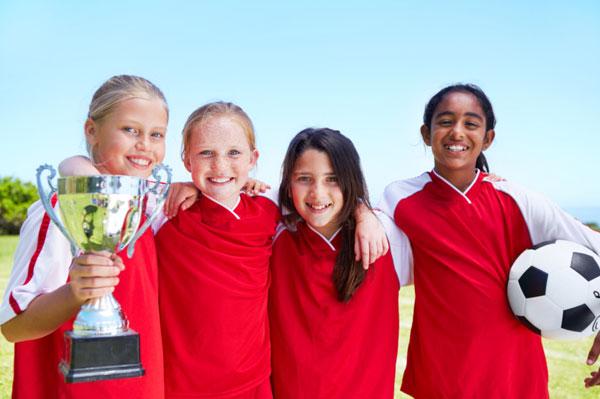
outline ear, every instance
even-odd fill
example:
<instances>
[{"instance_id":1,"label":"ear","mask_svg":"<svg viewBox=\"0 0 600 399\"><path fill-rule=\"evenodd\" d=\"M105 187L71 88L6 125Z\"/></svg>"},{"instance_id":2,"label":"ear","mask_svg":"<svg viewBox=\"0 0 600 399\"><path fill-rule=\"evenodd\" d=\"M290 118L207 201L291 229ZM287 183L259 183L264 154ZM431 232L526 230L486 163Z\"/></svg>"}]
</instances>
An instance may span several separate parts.
<instances>
[{"instance_id":1,"label":"ear","mask_svg":"<svg viewBox=\"0 0 600 399\"><path fill-rule=\"evenodd\" d=\"M188 172L192 173L191 166L190 158L188 154L185 154L184 157L183 162L185 167Z\"/></svg>"},{"instance_id":2,"label":"ear","mask_svg":"<svg viewBox=\"0 0 600 399\"><path fill-rule=\"evenodd\" d=\"M427 146L431 146L431 134L430 130L427 126L423 124L420 129L421 135L424 142Z\"/></svg>"},{"instance_id":3,"label":"ear","mask_svg":"<svg viewBox=\"0 0 600 399\"><path fill-rule=\"evenodd\" d=\"M491 129L487 131L486 132L483 139L483 150L487 150L487 148L489 148L493 142L495 137L495 131L492 129Z\"/></svg>"},{"instance_id":4,"label":"ear","mask_svg":"<svg viewBox=\"0 0 600 399\"><path fill-rule=\"evenodd\" d=\"M89 118L85 121L84 126L84 131L86 139L89 145L92 146L96 144L98 139L97 138L97 124L90 118Z\"/></svg>"},{"instance_id":5,"label":"ear","mask_svg":"<svg viewBox=\"0 0 600 399\"><path fill-rule=\"evenodd\" d=\"M255 149L252 152L251 156L250 167L253 168L256 166L257 161L259 157L259 151Z\"/></svg>"}]
</instances>

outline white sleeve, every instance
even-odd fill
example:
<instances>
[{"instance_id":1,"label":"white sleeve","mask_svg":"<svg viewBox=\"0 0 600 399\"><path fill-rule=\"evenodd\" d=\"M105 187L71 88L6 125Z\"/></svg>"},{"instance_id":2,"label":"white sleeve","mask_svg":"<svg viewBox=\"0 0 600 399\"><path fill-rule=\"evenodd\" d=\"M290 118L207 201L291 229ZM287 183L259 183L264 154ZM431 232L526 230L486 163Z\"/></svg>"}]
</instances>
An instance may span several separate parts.
<instances>
[{"instance_id":1,"label":"white sleeve","mask_svg":"<svg viewBox=\"0 0 600 399\"><path fill-rule=\"evenodd\" d=\"M4 323L26 309L34 298L41 294L53 291L66 283L72 258L70 244L60 231L48 217L44 218L45 211L39 199L29 208L27 218L21 229L19 241L14 257L12 269L0 309L0 324Z\"/></svg>"},{"instance_id":2,"label":"white sleeve","mask_svg":"<svg viewBox=\"0 0 600 399\"><path fill-rule=\"evenodd\" d=\"M385 189L382 198L378 204L377 208L394 220L394 213L399 201L410 196L423 189L424 186L432 180L428 173L424 173L418 176L408 179L392 182Z\"/></svg>"},{"instance_id":3,"label":"white sleeve","mask_svg":"<svg viewBox=\"0 0 600 399\"><path fill-rule=\"evenodd\" d=\"M376 214L384 227L388 239L395 269L401 286L409 285L413 283L413 262L412 251L409 239L403 231L396 225L392 219L382 212L377 211Z\"/></svg>"},{"instance_id":4,"label":"white sleeve","mask_svg":"<svg viewBox=\"0 0 600 399\"><path fill-rule=\"evenodd\" d=\"M540 243L559 239L572 241L583 245L600 255L600 233L593 230L562 210L554 203L547 198L539 194L521 188L513 184L506 182L493 183L496 188L508 194L516 201L527 224L533 246Z\"/></svg>"}]
</instances>

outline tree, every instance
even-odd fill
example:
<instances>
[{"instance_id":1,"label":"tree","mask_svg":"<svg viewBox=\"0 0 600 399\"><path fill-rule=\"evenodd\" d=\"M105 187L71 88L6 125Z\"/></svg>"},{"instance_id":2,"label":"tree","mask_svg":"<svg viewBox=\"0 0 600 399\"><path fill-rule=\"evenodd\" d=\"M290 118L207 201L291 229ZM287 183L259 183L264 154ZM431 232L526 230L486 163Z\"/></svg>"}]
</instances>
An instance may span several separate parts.
<instances>
[{"instance_id":1,"label":"tree","mask_svg":"<svg viewBox=\"0 0 600 399\"><path fill-rule=\"evenodd\" d=\"M30 205L39 198L36 186L29 182L23 182L19 179L10 177L0 177L0 234L18 234L23 223L27 215L27 210Z\"/></svg>"}]
</instances>

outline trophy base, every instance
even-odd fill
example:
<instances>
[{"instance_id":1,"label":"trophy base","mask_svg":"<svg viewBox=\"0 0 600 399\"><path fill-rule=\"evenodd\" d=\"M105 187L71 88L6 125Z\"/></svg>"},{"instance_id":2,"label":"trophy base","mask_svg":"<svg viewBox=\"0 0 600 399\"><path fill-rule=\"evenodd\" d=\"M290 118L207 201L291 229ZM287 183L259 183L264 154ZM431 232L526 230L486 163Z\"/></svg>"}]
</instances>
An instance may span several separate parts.
<instances>
[{"instance_id":1,"label":"trophy base","mask_svg":"<svg viewBox=\"0 0 600 399\"><path fill-rule=\"evenodd\" d=\"M109 336L78 336L69 331L65 333L65 351L67 358L62 360L59 365L59 369L64 376L67 383L137 377L144 375L144 371L140 359L139 334L130 330L121 334Z\"/></svg>"}]
</instances>

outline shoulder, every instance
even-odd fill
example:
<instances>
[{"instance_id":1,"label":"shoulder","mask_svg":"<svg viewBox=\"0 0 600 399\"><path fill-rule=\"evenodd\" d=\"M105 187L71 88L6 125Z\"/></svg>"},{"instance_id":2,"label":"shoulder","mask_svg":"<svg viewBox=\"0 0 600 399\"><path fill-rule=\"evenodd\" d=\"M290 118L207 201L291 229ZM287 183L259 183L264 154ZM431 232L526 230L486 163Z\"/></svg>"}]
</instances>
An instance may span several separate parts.
<instances>
[{"instance_id":1,"label":"shoulder","mask_svg":"<svg viewBox=\"0 0 600 399\"><path fill-rule=\"evenodd\" d=\"M493 189L510 197L521 206L529 205L537 203L545 203L550 201L543 195L519 184L505 179L499 180L493 179L487 176L482 179L485 186Z\"/></svg>"},{"instance_id":2,"label":"shoulder","mask_svg":"<svg viewBox=\"0 0 600 399\"><path fill-rule=\"evenodd\" d=\"M290 228L287 226L282 222L280 222L277 227L276 230L275 237L274 235L273 242L274 244L282 240L278 240L283 236L284 237L290 234Z\"/></svg>"},{"instance_id":3,"label":"shoulder","mask_svg":"<svg viewBox=\"0 0 600 399\"><path fill-rule=\"evenodd\" d=\"M386 186L381 200L377 207L389 216L393 217L396 208L399 202L414 195L422 190L431 180L430 174L426 172L416 177L395 181Z\"/></svg>"},{"instance_id":4,"label":"shoulder","mask_svg":"<svg viewBox=\"0 0 600 399\"><path fill-rule=\"evenodd\" d=\"M258 207L263 211L276 220L279 221L280 217L280 212L277 203L270 198L265 196L260 195L256 196L252 196L244 194L241 194L241 199L246 202Z\"/></svg>"},{"instance_id":5,"label":"shoulder","mask_svg":"<svg viewBox=\"0 0 600 399\"><path fill-rule=\"evenodd\" d=\"M418 176L412 178L394 181L387 186L384 191L384 196L392 197L398 200L398 201L411 196L416 193L422 190L431 180L429 173L425 172Z\"/></svg>"}]
</instances>

